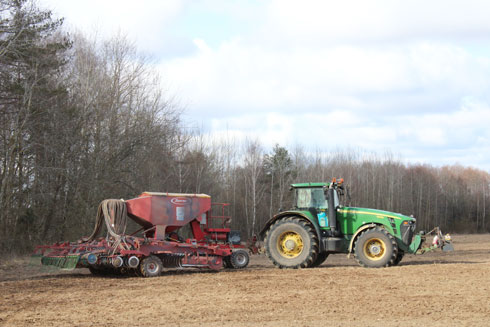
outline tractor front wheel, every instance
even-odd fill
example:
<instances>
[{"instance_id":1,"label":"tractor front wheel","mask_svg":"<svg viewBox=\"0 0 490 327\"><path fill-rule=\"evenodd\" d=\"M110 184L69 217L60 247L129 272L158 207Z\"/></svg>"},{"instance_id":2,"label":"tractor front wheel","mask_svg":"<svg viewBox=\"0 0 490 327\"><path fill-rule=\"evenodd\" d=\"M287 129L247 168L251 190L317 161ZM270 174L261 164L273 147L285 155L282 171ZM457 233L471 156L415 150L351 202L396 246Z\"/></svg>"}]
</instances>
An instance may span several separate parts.
<instances>
[{"instance_id":1,"label":"tractor front wheel","mask_svg":"<svg viewBox=\"0 0 490 327\"><path fill-rule=\"evenodd\" d=\"M398 251L397 245L395 239L385 229L378 227L366 230L361 233L356 241L354 251L356 260L358 261L360 265L370 268L376 268L385 267L393 265L396 259Z\"/></svg>"},{"instance_id":2,"label":"tractor front wheel","mask_svg":"<svg viewBox=\"0 0 490 327\"><path fill-rule=\"evenodd\" d=\"M142 260L139 268L140 272L143 277L156 277L161 275L163 269L163 265L161 260L157 256L151 255Z\"/></svg>"},{"instance_id":3,"label":"tractor front wheel","mask_svg":"<svg viewBox=\"0 0 490 327\"><path fill-rule=\"evenodd\" d=\"M318 252L318 238L311 224L304 220L294 217L287 217L287 218L276 221L267 232L265 239L266 254L273 263L280 268L304 268L311 267L317 258Z\"/></svg>"}]
</instances>

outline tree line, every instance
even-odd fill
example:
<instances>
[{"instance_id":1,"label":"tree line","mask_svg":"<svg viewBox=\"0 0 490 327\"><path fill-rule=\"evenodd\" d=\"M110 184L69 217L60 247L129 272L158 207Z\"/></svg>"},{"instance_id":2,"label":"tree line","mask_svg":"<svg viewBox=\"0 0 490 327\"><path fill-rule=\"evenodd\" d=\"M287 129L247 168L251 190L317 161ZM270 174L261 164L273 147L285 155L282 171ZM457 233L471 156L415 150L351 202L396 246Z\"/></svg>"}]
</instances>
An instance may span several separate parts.
<instances>
[{"instance_id":1,"label":"tree line","mask_svg":"<svg viewBox=\"0 0 490 327\"><path fill-rule=\"evenodd\" d=\"M50 11L40 9L30 0L0 0L0 253L27 252L35 245L60 240L74 240L91 233L98 203L105 198L132 198L144 191L161 191L211 194L214 201L231 203L232 227L241 231L245 238L257 233L270 216L291 206L290 183L328 181L334 177L343 177L350 190L345 204L383 209L415 215L420 229L428 229L436 225L453 232L489 232L488 224L490 175L486 171L454 165L445 167L406 164L390 155L374 155L350 149L326 152L321 149L310 151L301 146L289 147L278 145L268 151L257 139L238 140L231 138L210 139L185 126L179 106L163 89L149 62L124 35L117 35L108 40L101 40L78 33L70 34L63 29L63 20L54 18Z\"/></svg>"}]
</instances>

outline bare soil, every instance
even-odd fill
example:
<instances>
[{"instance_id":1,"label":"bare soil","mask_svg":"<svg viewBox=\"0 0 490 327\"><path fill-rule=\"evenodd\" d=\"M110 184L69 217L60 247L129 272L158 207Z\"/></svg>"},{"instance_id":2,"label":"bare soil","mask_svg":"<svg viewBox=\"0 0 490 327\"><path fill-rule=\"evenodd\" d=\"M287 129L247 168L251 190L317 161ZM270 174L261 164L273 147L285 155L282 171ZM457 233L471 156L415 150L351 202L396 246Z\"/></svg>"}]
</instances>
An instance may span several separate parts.
<instances>
[{"instance_id":1,"label":"bare soil","mask_svg":"<svg viewBox=\"0 0 490 327\"><path fill-rule=\"evenodd\" d=\"M98 277L90 275L87 269L68 271L47 271L29 265L26 259L3 263L0 269L0 326L274 326L490 326L490 234L480 235L453 235L455 252L434 252L419 256L406 255L399 266L380 269L369 269L358 266L354 259L347 259L345 255L331 255L320 268L293 270L282 270L275 268L264 255L252 256L250 266L242 271L224 270L217 272L190 270L169 271L159 278L117 277Z\"/></svg>"}]
</instances>

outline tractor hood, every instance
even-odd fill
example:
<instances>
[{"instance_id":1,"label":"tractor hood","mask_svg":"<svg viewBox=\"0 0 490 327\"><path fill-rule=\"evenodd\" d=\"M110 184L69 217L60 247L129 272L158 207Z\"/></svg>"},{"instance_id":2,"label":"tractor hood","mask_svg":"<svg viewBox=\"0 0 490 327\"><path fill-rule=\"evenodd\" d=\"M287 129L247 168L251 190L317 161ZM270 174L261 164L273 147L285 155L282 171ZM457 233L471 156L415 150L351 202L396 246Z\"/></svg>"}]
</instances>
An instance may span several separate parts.
<instances>
[{"instance_id":1,"label":"tractor hood","mask_svg":"<svg viewBox=\"0 0 490 327\"><path fill-rule=\"evenodd\" d=\"M401 240L408 246L411 242L413 234L415 230L416 219L405 215L388 211L367 208L349 207L340 207L337 211L337 219L341 224L342 232L347 235L351 234L354 235L359 229L368 224L373 224L382 225L393 235L400 235Z\"/></svg>"},{"instance_id":2,"label":"tractor hood","mask_svg":"<svg viewBox=\"0 0 490 327\"><path fill-rule=\"evenodd\" d=\"M339 215L354 216L358 217L363 216L374 218L382 219L386 218L390 218L398 220L408 220L415 221L416 219L412 217L393 212L375 209L368 208L352 207L340 207L337 211Z\"/></svg>"}]
</instances>

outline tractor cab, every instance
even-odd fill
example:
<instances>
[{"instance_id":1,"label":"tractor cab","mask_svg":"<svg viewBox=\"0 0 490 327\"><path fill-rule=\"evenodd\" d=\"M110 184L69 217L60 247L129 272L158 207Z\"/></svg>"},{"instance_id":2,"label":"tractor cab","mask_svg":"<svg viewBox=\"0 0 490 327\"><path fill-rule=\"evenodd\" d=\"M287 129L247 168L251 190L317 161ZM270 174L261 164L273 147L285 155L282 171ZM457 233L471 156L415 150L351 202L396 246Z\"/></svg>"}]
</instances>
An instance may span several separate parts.
<instances>
[{"instance_id":1,"label":"tractor cab","mask_svg":"<svg viewBox=\"0 0 490 327\"><path fill-rule=\"evenodd\" d=\"M340 208L340 199L343 194L343 179L338 180L334 179L331 183L306 183L292 184L291 189L295 190L294 197L294 210L309 212L313 220L318 223L319 228L323 230L322 236L333 238L336 240L330 240L338 243L338 238L341 234L337 221L337 209ZM336 249L340 245L335 245Z\"/></svg>"},{"instance_id":2,"label":"tractor cab","mask_svg":"<svg viewBox=\"0 0 490 327\"><path fill-rule=\"evenodd\" d=\"M316 210L325 212L329 206L329 199L330 193L333 197L333 203L335 208L340 207L340 198L343 194L341 186L342 182L338 183L334 181L333 183L304 183L292 184L290 189L294 189L294 209L307 210L314 207ZM332 188L333 192L327 191ZM333 184L331 188L331 184Z\"/></svg>"}]
</instances>

